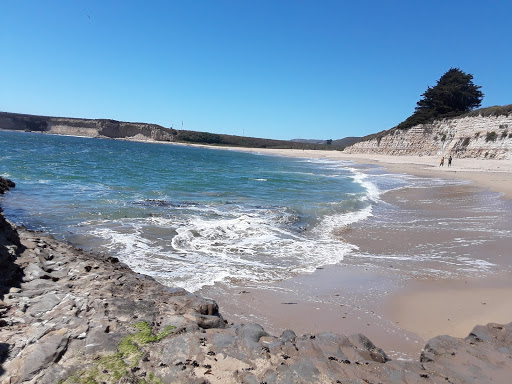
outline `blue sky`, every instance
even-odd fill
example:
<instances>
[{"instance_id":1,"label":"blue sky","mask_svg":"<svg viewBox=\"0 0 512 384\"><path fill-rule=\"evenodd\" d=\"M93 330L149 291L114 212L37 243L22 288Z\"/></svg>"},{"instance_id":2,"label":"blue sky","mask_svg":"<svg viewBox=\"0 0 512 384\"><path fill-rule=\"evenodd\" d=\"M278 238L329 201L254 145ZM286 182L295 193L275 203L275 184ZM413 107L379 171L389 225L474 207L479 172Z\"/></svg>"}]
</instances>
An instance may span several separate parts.
<instances>
[{"instance_id":1,"label":"blue sky","mask_svg":"<svg viewBox=\"0 0 512 384\"><path fill-rule=\"evenodd\" d=\"M481 86L485 95L482 106L512 104L511 1L426 1L234 0L133 1L83 0L0 0L0 110L41 115L112 119L153 123L193 130L280 139L307 138L330 139L365 135L393 127L411 114L422 93L452 66L474 75L474 83Z\"/></svg>"}]
</instances>

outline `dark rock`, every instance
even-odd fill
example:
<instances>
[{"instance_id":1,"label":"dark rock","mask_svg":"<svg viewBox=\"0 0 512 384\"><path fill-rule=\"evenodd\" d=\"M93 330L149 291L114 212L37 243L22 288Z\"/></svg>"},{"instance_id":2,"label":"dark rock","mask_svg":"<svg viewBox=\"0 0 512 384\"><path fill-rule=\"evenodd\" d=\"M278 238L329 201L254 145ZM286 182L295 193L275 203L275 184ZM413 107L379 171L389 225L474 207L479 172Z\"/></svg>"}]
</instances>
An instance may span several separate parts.
<instances>
[{"instance_id":1,"label":"dark rock","mask_svg":"<svg viewBox=\"0 0 512 384\"><path fill-rule=\"evenodd\" d=\"M199 315L195 317L195 320L197 324L200 328L206 329L215 328L224 328L225 326L225 322L223 318L218 316L200 315Z\"/></svg>"},{"instance_id":2,"label":"dark rock","mask_svg":"<svg viewBox=\"0 0 512 384\"><path fill-rule=\"evenodd\" d=\"M214 344L216 350L218 351L223 349L224 348L228 348L232 347L235 343L236 339L235 338L232 334L220 333L213 335L213 346Z\"/></svg>"},{"instance_id":3,"label":"dark rock","mask_svg":"<svg viewBox=\"0 0 512 384\"><path fill-rule=\"evenodd\" d=\"M21 243L19 236L14 226L5 219L2 209L0 207L0 290L0 300L2 297L2 292L9 288L18 284L22 277L22 268L17 264L15 262L18 256L23 252L24 248Z\"/></svg>"},{"instance_id":4,"label":"dark rock","mask_svg":"<svg viewBox=\"0 0 512 384\"><path fill-rule=\"evenodd\" d=\"M0 178L0 194L3 194L11 188L13 188L15 187L15 183L8 179L1 177Z\"/></svg>"},{"instance_id":5,"label":"dark rock","mask_svg":"<svg viewBox=\"0 0 512 384\"><path fill-rule=\"evenodd\" d=\"M38 341L39 342L28 348L24 351L19 373L19 381L26 381L32 378L41 370L46 367L51 363L57 363L66 349L69 337L68 334L67 329L64 328L57 331L52 331Z\"/></svg>"},{"instance_id":6,"label":"dark rock","mask_svg":"<svg viewBox=\"0 0 512 384\"><path fill-rule=\"evenodd\" d=\"M297 378L304 382L308 382L313 383L318 382L318 377L320 373L318 369L310 359L304 359L290 366L290 370L293 371L296 377Z\"/></svg>"},{"instance_id":7,"label":"dark rock","mask_svg":"<svg viewBox=\"0 0 512 384\"><path fill-rule=\"evenodd\" d=\"M265 331L261 325L253 323L255 324L246 325L238 329L237 333L243 340L248 349L261 349L260 338L266 336L270 335Z\"/></svg>"},{"instance_id":8,"label":"dark rock","mask_svg":"<svg viewBox=\"0 0 512 384\"><path fill-rule=\"evenodd\" d=\"M296 338L297 337L295 333L291 330L286 330L281 334L280 339L285 342L288 341L294 341Z\"/></svg>"},{"instance_id":9,"label":"dark rock","mask_svg":"<svg viewBox=\"0 0 512 384\"><path fill-rule=\"evenodd\" d=\"M353 343L354 347L358 348L360 350L359 353L364 359L382 363L384 363L391 360L382 349L375 346L365 335L361 334L357 334L349 337L349 340Z\"/></svg>"},{"instance_id":10,"label":"dark rock","mask_svg":"<svg viewBox=\"0 0 512 384\"><path fill-rule=\"evenodd\" d=\"M440 336L430 339L424 348L421 354L420 359L421 363L427 362L431 362L436 361L440 357L451 355L451 354L458 346L460 339L457 339L450 336L444 335L445 336Z\"/></svg>"},{"instance_id":11,"label":"dark rock","mask_svg":"<svg viewBox=\"0 0 512 384\"><path fill-rule=\"evenodd\" d=\"M185 289L178 287L168 287L167 290L167 292L173 296L183 296L191 293L185 290Z\"/></svg>"},{"instance_id":12,"label":"dark rock","mask_svg":"<svg viewBox=\"0 0 512 384\"><path fill-rule=\"evenodd\" d=\"M109 352L113 353L117 351L117 347L122 339L127 334L114 333L110 333L106 337L105 330L103 327L98 326L88 331L87 335L85 339L85 343L84 350L88 353Z\"/></svg>"},{"instance_id":13,"label":"dark rock","mask_svg":"<svg viewBox=\"0 0 512 384\"><path fill-rule=\"evenodd\" d=\"M48 274L37 264L35 262L24 268L24 271L23 282L28 282L37 279L48 277Z\"/></svg>"},{"instance_id":14,"label":"dark rock","mask_svg":"<svg viewBox=\"0 0 512 384\"><path fill-rule=\"evenodd\" d=\"M238 372L235 376L236 380L237 380L241 383L248 384L261 384L261 381L253 374L249 372Z\"/></svg>"},{"instance_id":15,"label":"dark rock","mask_svg":"<svg viewBox=\"0 0 512 384\"><path fill-rule=\"evenodd\" d=\"M48 293L41 296L34 300L33 299L33 304L30 305L26 312L29 315L34 317L50 311L58 304L59 304L61 300L64 296L63 295L59 295L52 293Z\"/></svg>"},{"instance_id":16,"label":"dark rock","mask_svg":"<svg viewBox=\"0 0 512 384\"><path fill-rule=\"evenodd\" d=\"M167 339L161 342L159 346L160 351L157 353L160 357L160 364L163 364L167 366L178 366L182 365L184 361L190 357L190 353L193 348L192 346L196 343L196 336L189 334L185 334L181 335L175 336L170 339ZM157 355L154 352L153 355Z\"/></svg>"},{"instance_id":17,"label":"dark rock","mask_svg":"<svg viewBox=\"0 0 512 384\"><path fill-rule=\"evenodd\" d=\"M35 378L34 380L39 384L51 384L60 383L64 381L69 375L68 371L59 365L57 364L53 364L48 367L44 372L41 379Z\"/></svg>"},{"instance_id":18,"label":"dark rock","mask_svg":"<svg viewBox=\"0 0 512 384\"><path fill-rule=\"evenodd\" d=\"M489 324L486 326L479 325L475 326L471 332L465 340L476 342L492 342L498 335L502 333L503 327L496 324Z\"/></svg>"}]
</instances>

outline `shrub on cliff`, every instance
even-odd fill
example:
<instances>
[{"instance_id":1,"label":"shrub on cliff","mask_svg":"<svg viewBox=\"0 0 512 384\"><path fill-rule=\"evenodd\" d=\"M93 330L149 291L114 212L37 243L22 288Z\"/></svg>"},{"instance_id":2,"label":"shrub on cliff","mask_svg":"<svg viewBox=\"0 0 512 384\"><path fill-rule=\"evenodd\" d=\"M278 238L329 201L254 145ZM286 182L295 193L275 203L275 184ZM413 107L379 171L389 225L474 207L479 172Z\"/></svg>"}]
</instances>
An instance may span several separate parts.
<instances>
[{"instance_id":1,"label":"shrub on cliff","mask_svg":"<svg viewBox=\"0 0 512 384\"><path fill-rule=\"evenodd\" d=\"M497 135L498 134L494 131L490 132L487 132L486 137L486 142L492 141L492 142L496 141Z\"/></svg>"},{"instance_id":2,"label":"shrub on cliff","mask_svg":"<svg viewBox=\"0 0 512 384\"><path fill-rule=\"evenodd\" d=\"M464 72L458 68L450 68L437 82L434 87L428 87L426 91L421 95L422 99L418 101L414 114L398 125L396 128L401 129L407 129L415 125L425 123L434 119L453 117L466 113L480 106L484 95L480 90L481 87L473 83L473 75Z\"/></svg>"}]
</instances>

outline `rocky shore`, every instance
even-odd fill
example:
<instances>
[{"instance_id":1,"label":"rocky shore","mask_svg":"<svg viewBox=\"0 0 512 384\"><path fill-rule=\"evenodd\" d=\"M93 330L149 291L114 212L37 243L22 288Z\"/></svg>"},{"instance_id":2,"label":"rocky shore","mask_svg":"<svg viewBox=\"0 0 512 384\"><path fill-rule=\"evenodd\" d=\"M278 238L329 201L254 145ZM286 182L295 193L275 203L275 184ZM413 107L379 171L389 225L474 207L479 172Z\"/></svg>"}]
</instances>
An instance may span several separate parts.
<instances>
[{"instance_id":1,"label":"rocky shore","mask_svg":"<svg viewBox=\"0 0 512 384\"><path fill-rule=\"evenodd\" d=\"M249 383L508 383L512 372L512 324L478 326L464 339L442 336L431 338L416 361L394 361L362 334L347 336L330 333L298 335L289 329L277 337L269 334L258 324L228 324L223 318L215 302L178 288L168 288L148 277L133 272L116 258L84 251L59 241L50 236L13 225L0 214L0 383ZM14 187L14 183L0 177L0 192Z\"/></svg>"}]
</instances>

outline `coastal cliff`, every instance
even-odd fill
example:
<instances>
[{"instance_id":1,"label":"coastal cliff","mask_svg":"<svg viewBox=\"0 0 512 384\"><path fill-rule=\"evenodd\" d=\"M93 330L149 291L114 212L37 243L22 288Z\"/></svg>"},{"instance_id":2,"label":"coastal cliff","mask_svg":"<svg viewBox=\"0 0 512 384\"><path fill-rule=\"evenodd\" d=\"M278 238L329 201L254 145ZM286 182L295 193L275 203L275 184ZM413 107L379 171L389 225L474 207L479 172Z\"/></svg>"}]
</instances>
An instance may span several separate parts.
<instances>
[{"instance_id":1,"label":"coastal cliff","mask_svg":"<svg viewBox=\"0 0 512 384\"><path fill-rule=\"evenodd\" d=\"M343 153L358 154L380 154L385 155L452 156L460 158L505 159L512 159L512 112L496 115L481 115L476 111L468 115L454 118L436 120L426 124L420 124L406 130L395 129L368 136L361 141L346 148Z\"/></svg>"},{"instance_id":2,"label":"coastal cliff","mask_svg":"<svg viewBox=\"0 0 512 384\"><path fill-rule=\"evenodd\" d=\"M91 137L101 137L119 139L129 139L163 141L172 142L176 134L175 130L169 129L155 124L120 122L120 121L105 119L86 119L54 117L27 115L1 112L0 115L0 128L10 130L31 131L67 135Z\"/></svg>"},{"instance_id":3,"label":"coastal cliff","mask_svg":"<svg viewBox=\"0 0 512 384\"><path fill-rule=\"evenodd\" d=\"M12 225L0 211L0 264L3 276L7 269L12 272L0 285L0 383L62 384L83 383L149 383L246 384L271 383L456 383L485 382L506 383L512 373L512 324L478 326L464 339L442 336L431 338L416 361L394 361L362 334L346 336L329 333L297 335L289 329L277 337L269 334L258 324L229 324L223 319L215 302L180 289L163 286L151 278L133 272L116 258L84 251L61 242L48 235ZM13 183L0 179L1 183L12 187Z\"/></svg>"},{"instance_id":4,"label":"coastal cliff","mask_svg":"<svg viewBox=\"0 0 512 384\"><path fill-rule=\"evenodd\" d=\"M63 135L143 141L158 142L171 142L188 144L217 145L236 147L265 148L325 149L337 148L342 149L346 144L345 139L330 144L304 143L298 142L222 134L166 128L156 124L125 122L108 119L91 119L42 116L4 112L0 112L0 130L8 130L45 133Z\"/></svg>"}]
</instances>

